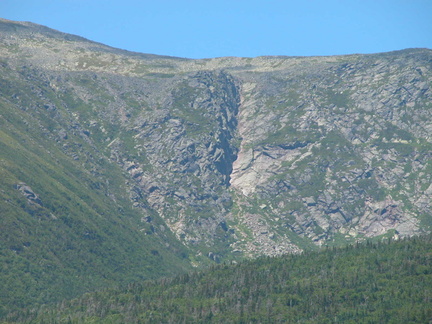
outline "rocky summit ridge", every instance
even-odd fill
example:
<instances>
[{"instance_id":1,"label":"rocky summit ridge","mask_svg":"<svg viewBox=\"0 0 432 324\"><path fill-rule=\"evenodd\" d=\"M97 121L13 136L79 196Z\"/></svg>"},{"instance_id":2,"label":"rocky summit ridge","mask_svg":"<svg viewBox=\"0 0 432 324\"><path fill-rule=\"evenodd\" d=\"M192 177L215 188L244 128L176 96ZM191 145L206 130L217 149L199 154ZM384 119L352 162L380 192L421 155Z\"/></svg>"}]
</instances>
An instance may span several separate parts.
<instances>
[{"instance_id":1,"label":"rocky summit ridge","mask_svg":"<svg viewBox=\"0 0 432 324\"><path fill-rule=\"evenodd\" d=\"M121 195L126 195L138 234L163 241L169 235L188 251L190 263L197 265L208 260L218 261L298 252L324 245L339 245L375 237L400 237L429 232L432 221L431 205L432 189L432 51L428 49L413 49L377 54L318 57L268 57L242 58L230 57L195 60L127 52L33 24L0 20L1 109L3 119L2 140L5 144L21 128L24 147L43 144L39 149L51 160L65 160L89 179L93 186L85 185L115 205ZM22 176L19 169L8 168L14 175L7 189L15 195L26 195L27 202L20 207L25 213L31 204L48 199L53 188L37 192L38 174ZM51 206L43 206L52 217L63 218ZM0 165L13 165L13 161L2 155Z\"/></svg>"}]
</instances>

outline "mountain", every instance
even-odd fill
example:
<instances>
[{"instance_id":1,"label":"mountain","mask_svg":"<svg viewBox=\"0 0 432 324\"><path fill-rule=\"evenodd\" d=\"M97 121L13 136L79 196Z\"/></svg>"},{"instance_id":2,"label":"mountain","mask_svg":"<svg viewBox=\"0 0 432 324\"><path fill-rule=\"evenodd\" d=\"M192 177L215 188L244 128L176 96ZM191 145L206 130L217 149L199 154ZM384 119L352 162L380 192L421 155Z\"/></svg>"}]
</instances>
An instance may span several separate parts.
<instances>
[{"instance_id":1,"label":"mountain","mask_svg":"<svg viewBox=\"0 0 432 324\"><path fill-rule=\"evenodd\" d=\"M18 320L22 323L210 323L406 323L430 323L432 312L430 305L432 283L431 258L432 246L431 235L426 236L379 243L358 244L344 248L334 248L316 252L306 252L300 255L288 255L276 257L264 257L233 265L218 265L206 270L178 276L174 278L141 283L134 283L122 289L113 289L87 294L77 299L60 303L55 307L45 307L33 312L24 312L10 318L11 322Z\"/></svg>"},{"instance_id":2,"label":"mountain","mask_svg":"<svg viewBox=\"0 0 432 324\"><path fill-rule=\"evenodd\" d=\"M0 113L0 277L0 316L12 310L38 303L46 303L74 297L89 291L139 280L173 275L192 269L187 249L169 230L162 219L153 213L145 215L132 206L124 170L103 151L104 147L87 130L89 120L83 123L81 113L98 114L90 109L90 105L81 101L72 88L53 89L54 83L63 79L75 78L74 73L47 72L39 63L25 63L26 57L15 44L29 45L39 37L58 42L67 42L81 39L71 37L30 24L22 24L1 20L0 25L1 42ZM116 129L115 123L110 123L110 136L124 130ZM75 82L64 82L75 88ZM58 79L49 81L54 74Z\"/></svg>"},{"instance_id":3,"label":"mountain","mask_svg":"<svg viewBox=\"0 0 432 324\"><path fill-rule=\"evenodd\" d=\"M430 232L432 221L431 209L432 131L432 50L412 49L380 54L316 57L267 57L245 58L229 57L195 60L135 53L113 48L38 25L0 19L0 193L2 280L7 283L0 288L5 309L73 297L86 291L141 279L171 275L216 262L233 261L265 255L273 256L362 241L368 238L403 237Z\"/></svg>"}]
</instances>

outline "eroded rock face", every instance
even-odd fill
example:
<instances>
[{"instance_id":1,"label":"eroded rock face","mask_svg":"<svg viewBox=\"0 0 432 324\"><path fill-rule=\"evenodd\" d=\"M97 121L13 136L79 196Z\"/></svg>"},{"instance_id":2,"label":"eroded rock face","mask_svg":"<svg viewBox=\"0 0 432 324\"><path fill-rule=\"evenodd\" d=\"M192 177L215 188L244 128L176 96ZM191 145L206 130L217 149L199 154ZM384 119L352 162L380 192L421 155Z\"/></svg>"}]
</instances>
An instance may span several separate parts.
<instances>
[{"instance_id":1,"label":"eroded rock face","mask_svg":"<svg viewBox=\"0 0 432 324\"><path fill-rule=\"evenodd\" d=\"M7 96L37 128L76 163L80 165L99 182L110 183L108 166L121 167L132 206L141 212L144 225L153 224L152 219L162 219L165 224L152 225L152 233L169 229L197 255L203 255L215 261L242 256L272 255L296 252L319 245L340 244L377 236L406 236L428 231L431 217L432 92L432 51L425 49L408 50L383 54L301 58L297 57L222 58L206 60L191 60L130 53L80 39L68 40L64 34L38 29L31 33L24 28L19 34L3 31L1 54L5 78L10 83L18 81L35 85ZM116 200L107 184L106 195Z\"/></svg>"},{"instance_id":2,"label":"eroded rock face","mask_svg":"<svg viewBox=\"0 0 432 324\"><path fill-rule=\"evenodd\" d=\"M430 81L424 82L424 71L430 71L430 58L423 56L401 58L394 54L380 56L362 56L355 62L325 66L326 59L316 59L313 72L305 61L282 72L269 72L266 76L266 82L244 83L239 118L239 132L242 139L238 158L234 163L231 185L247 201L267 201L269 212L262 212L269 219L278 219L273 229L288 226L295 232L309 238L317 244L325 244L338 234L349 240L382 235L393 229L397 234L418 233L424 229L416 216L428 210L425 193L412 183L415 174L422 175L423 183L428 184L430 180L425 171L429 166L430 147L429 136L423 132L429 126L415 117L421 111L429 110L431 105ZM414 207L413 201L422 202L418 204Z\"/></svg>"},{"instance_id":3,"label":"eroded rock face","mask_svg":"<svg viewBox=\"0 0 432 324\"><path fill-rule=\"evenodd\" d=\"M33 204L42 205L42 202L38 195L33 191L31 187L26 184L21 182L15 185L15 189L19 190L27 199L30 204Z\"/></svg>"},{"instance_id":4,"label":"eroded rock face","mask_svg":"<svg viewBox=\"0 0 432 324\"><path fill-rule=\"evenodd\" d=\"M135 162L129 162L125 165L126 169L133 178L147 200L150 208L156 211L165 218L170 228L180 237L192 244L202 241L210 242L216 238L216 229L227 213L226 208L232 203L230 195L224 192L228 188L233 165L238 150L233 142L237 126L237 114L239 102L239 95L236 82L232 76L220 71L218 72L200 72L182 79L164 99L163 106L166 111L161 117L158 110L154 111L154 115L145 113L139 116L135 121L136 143L145 153L147 161L146 166L140 166Z\"/></svg>"}]
</instances>

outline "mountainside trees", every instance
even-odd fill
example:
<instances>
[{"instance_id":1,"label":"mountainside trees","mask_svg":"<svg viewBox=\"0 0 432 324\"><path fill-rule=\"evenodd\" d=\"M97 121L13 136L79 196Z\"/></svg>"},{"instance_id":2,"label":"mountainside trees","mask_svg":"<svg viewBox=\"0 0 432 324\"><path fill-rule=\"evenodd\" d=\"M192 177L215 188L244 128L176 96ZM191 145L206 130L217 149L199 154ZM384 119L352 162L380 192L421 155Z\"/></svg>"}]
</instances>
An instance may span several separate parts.
<instances>
[{"instance_id":1,"label":"mountainside trees","mask_svg":"<svg viewBox=\"0 0 432 324\"><path fill-rule=\"evenodd\" d=\"M332 248L317 252L309 252L299 255L289 255L275 258L265 257L237 264L212 266L209 270L180 275L174 278L131 284L123 289L111 289L85 295L75 300L63 302L55 308L43 308L36 312L16 314L8 319L35 323L298 323L428 323L432 318L432 235L403 240L352 245L345 248Z\"/></svg>"}]
</instances>

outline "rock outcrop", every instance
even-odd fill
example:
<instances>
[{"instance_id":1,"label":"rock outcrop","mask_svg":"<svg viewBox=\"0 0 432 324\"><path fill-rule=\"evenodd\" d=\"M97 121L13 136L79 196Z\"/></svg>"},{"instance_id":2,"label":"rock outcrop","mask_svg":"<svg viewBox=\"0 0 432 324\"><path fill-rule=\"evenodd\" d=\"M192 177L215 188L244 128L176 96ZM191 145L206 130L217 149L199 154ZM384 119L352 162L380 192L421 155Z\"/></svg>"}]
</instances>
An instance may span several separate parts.
<instances>
[{"instance_id":1,"label":"rock outcrop","mask_svg":"<svg viewBox=\"0 0 432 324\"><path fill-rule=\"evenodd\" d=\"M133 207L142 216L143 232L151 235L170 231L191 250L194 257L219 261L250 256L292 253L322 245L338 245L374 237L401 237L429 231L431 222L431 168L432 50L414 49L381 54L326 57L272 57L190 60L126 52L29 24L14 23L14 29L4 20L0 25L2 83L18 85L2 88L2 99L20 108L24 123L36 128L60 150L89 174L112 201L116 201L110 170L117 167L121 170L123 187Z\"/></svg>"}]
</instances>

